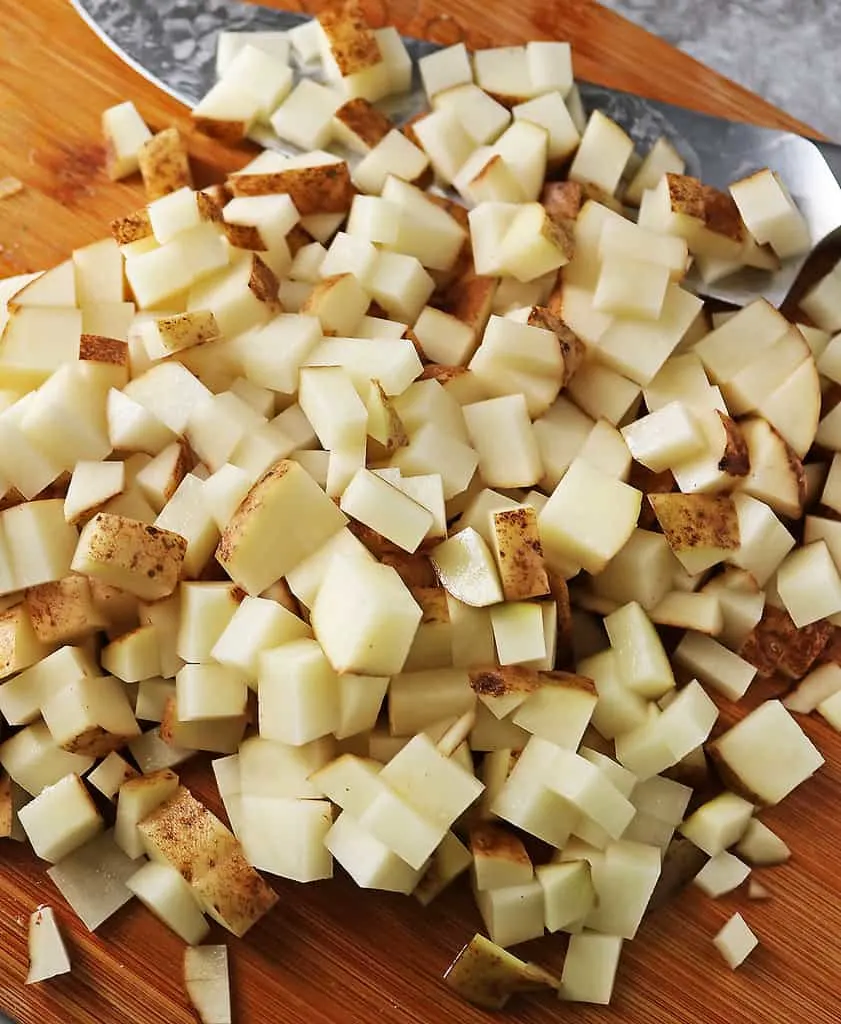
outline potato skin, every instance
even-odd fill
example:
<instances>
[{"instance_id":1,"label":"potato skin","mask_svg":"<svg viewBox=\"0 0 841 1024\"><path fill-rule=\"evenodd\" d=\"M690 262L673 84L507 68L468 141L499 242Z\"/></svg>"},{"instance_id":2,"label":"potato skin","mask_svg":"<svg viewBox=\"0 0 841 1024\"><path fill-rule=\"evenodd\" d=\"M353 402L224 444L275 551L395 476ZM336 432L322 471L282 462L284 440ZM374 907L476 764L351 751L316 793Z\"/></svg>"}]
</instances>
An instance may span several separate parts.
<instances>
[{"instance_id":1,"label":"potato skin","mask_svg":"<svg viewBox=\"0 0 841 1024\"><path fill-rule=\"evenodd\" d=\"M72 565L73 570L121 588L144 600L155 600L171 595L178 584L187 547L187 541L179 535L167 530L111 513L101 512L92 518L82 531Z\"/></svg>"},{"instance_id":2,"label":"potato skin","mask_svg":"<svg viewBox=\"0 0 841 1024\"><path fill-rule=\"evenodd\" d=\"M493 517L494 538L503 591L506 600L515 601L544 596L549 593L549 584L537 524L537 515L533 508L527 506L495 513Z\"/></svg>"},{"instance_id":3,"label":"potato skin","mask_svg":"<svg viewBox=\"0 0 841 1024\"><path fill-rule=\"evenodd\" d=\"M731 550L738 549L740 542L739 524L735 505L731 497L702 494L649 494L648 499L672 550L681 551L710 547Z\"/></svg>"},{"instance_id":4,"label":"potato skin","mask_svg":"<svg viewBox=\"0 0 841 1024\"><path fill-rule=\"evenodd\" d=\"M140 169L146 191L147 198L151 201L171 193L183 187L193 187L193 183L186 146L178 128L170 127L160 132L147 141L141 148L138 155Z\"/></svg>"}]
</instances>

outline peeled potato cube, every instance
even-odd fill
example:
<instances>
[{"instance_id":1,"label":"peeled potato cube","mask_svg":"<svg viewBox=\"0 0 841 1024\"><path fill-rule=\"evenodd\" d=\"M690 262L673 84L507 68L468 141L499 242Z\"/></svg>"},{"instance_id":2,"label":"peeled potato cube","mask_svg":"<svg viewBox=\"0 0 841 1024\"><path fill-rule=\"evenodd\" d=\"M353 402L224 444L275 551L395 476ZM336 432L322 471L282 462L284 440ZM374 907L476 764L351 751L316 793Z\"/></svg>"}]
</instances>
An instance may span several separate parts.
<instances>
[{"instance_id":1,"label":"peeled potato cube","mask_svg":"<svg viewBox=\"0 0 841 1024\"><path fill-rule=\"evenodd\" d=\"M102 113L102 129L106 146L106 163L109 176L116 181L139 170L138 155L140 148L152 135L133 103L129 101L107 109Z\"/></svg>"},{"instance_id":2,"label":"peeled potato cube","mask_svg":"<svg viewBox=\"0 0 841 1024\"><path fill-rule=\"evenodd\" d=\"M770 244L778 256L783 259L807 252L811 243L808 225L777 174L765 169L730 185L730 192L749 231L759 244Z\"/></svg>"},{"instance_id":3,"label":"peeled potato cube","mask_svg":"<svg viewBox=\"0 0 841 1024\"><path fill-rule=\"evenodd\" d=\"M357 558L336 557L331 564L329 572L317 593L311 614L313 629L334 669L339 673L348 672L376 676L391 676L401 671L423 614L395 570L388 566Z\"/></svg>"},{"instance_id":4,"label":"peeled potato cube","mask_svg":"<svg viewBox=\"0 0 841 1024\"><path fill-rule=\"evenodd\" d=\"M777 573L777 587L781 600L798 628L806 626L821 619L841 612L841 578L825 541L819 540L793 551L781 564Z\"/></svg>"},{"instance_id":5,"label":"peeled potato cube","mask_svg":"<svg viewBox=\"0 0 841 1024\"><path fill-rule=\"evenodd\" d=\"M539 528L546 558L557 557L594 573L600 572L629 539L639 516L642 496L639 491L597 470L581 459L575 459L539 516Z\"/></svg>"},{"instance_id":6,"label":"peeled potato cube","mask_svg":"<svg viewBox=\"0 0 841 1024\"><path fill-rule=\"evenodd\" d=\"M674 401L622 428L621 432L634 459L654 472L661 472L671 467L701 454L706 449L706 440L689 406L679 401Z\"/></svg>"},{"instance_id":7,"label":"peeled potato cube","mask_svg":"<svg viewBox=\"0 0 841 1024\"><path fill-rule=\"evenodd\" d=\"M147 908L190 946L197 945L207 934L209 927L189 886L179 872L169 865L150 861L138 869L126 882L126 886Z\"/></svg>"},{"instance_id":8,"label":"peeled potato cube","mask_svg":"<svg viewBox=\"0 0 841 1024\"><path fill-rule=\"evenodd\" d=\"M517 602L508 602L491 607L491 622L499 660L501 665L526 663L544 658L546 653L546 641L541 607L538 603L525 601Z\"/></svg>"},{"instance_id":9,"label":"peeled potato cube","mask_svg":"<svg viewBox=\"0 0 841 1024\"><path fill-rule=\"evenodd\" d=\"M712 758L727 771L727 778L755 801L770 805L778 803L794 789L812 775L824 763L824 759L793 718L778 700L768 700L716 740L712 747Z\"/></svg>"},{"instance_id":10,"label":"peeled potato cube","mask_svg":"<svg viewBox=\"0 0 841 1024\"><path fill-rule=\"evenodd\" d=\"M18 812L20 822L37 855L46 860L56 863L92 838L104 828L104 822L79 775L69 774L53 785L46 788Z\"/></svg>"},{"instance_id":11,"label":"peeled potato cube","mask_svg":"<svg viewBox=\"0 0 841 1024\"><path fill-rule=\"evenodd\" d=\"M669 273L667 268L638 260L612 256L604 259L593 302L596 309L616 316L654 320L660 316L669 280Z\"/></svg>"},{"instance_id":12,"label":"peeled potato cube","mask_svg":"<svg viewBox=\"0 0 841 1024\"><path fill-rule=\"evenodd\" d=\"M270 468L252 488L224 530L216 558L236 582L252 595L260 593L318 548L343 526L345 518L302 467L293 462L281 461Z\"/></svg>"},{"instance_id":13,"label":"peeled potato cube","mask_svg":"<svg viewBox=\"0 0 841 1024\"><path fill-rule=\"evenodd\" d=\"M758 940L739 913L735 913L715 937L713 942L730 967L734 970L743 963L758 944Z\"/></svg>"}]
</instances>

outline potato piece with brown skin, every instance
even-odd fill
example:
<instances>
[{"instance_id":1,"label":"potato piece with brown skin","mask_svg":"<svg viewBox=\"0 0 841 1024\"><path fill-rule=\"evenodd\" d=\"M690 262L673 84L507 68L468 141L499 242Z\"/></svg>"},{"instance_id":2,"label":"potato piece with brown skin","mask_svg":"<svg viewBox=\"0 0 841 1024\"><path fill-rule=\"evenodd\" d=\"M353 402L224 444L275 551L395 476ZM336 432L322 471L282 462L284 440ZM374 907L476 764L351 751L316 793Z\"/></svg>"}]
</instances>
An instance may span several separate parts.
<instances>
[{"instance_id":1,"label":"potato piece with brown skin","mask_svg":"<svg viewBox=\"0 0 841 1024\"><path fill-rule=\"evenodd\" d=\"M704 494L651 494L647 496L659 523L673 551L687 551L699 548L717 548L723 550L737 550L740 544L739 524L735 504L731 498Z\"/></svg>"},{"instance_id":2,"label":"potato piece with brown skin","mask_svg":"<svg viewBox=\"0 0 841 1024\"><path fill-rule=\"evenodd\" d=\"M572 612L568 585L565 579L557 573L548 568L547 573L550 593L556 606L558 623L556 647L556 665L566 665L572 657Z\"/></svg>"},{"instance_id":3,"label":"potato piece with brown skin","mask_svg":"<svg viewBox=\"0 0 841 1024\"><path fill-rule=\"evenodd\" d=\"M671 211L703 221L705 217L705 202L703 186L699 180L691 176L669 173L665 175Z\"/></svg>"},{"instance_id":4,"label":"potato piece with brown skin","mask_svg":"<svg viewBox=\"0 0 841 1024\"><path fill-rule=\"evenodd\" d=\"M729 193L721 191L711 186L701 185L705 227L708 231L741 245L745 242L746 230L737 206Z\"/></svg>"},{"instance_id":5,"label":"potato piece with brown skin","mask_svg":"<svg viewBox=\"0 0 841 1024\"><path fill-rule=\"evenodd\" d=\"M544 184L540 200L550 218L557 224L565 226L576 219L585 201L584 187L581 183L572 181L551 181Z\"/></svg>"},{"instance_id":6,"label":"potato piece with brown skin","mask_svg":"<svg viewBox=\"0 0 841 1024\"><path fill-rule=\"evenodd\" d=\"M562 319L546 307L536 306L531 309L527 321L528 325L552 331L558 339L564 362L564 369L561 387L565 387L585 360L587 350L585 345L577 335L564 323Z\"/></svg>"},{"instance_id":7,"label":"potato piece with brown skin","mask_svg":"<svg viewBox=\"0 0 841 1024\"><path fill-rule=\"evenodd\" d=\"M493 884L494 879L508 878L511 884L527 883L533 875L533 866L527 850L520 838L499 824L487 822L478 824L471 828L469 836L470 849L474 859L474 868L477 887L483 889L500 887ZM491 884L483 884L489 880ZM501 881L499 885L507 884Z\"/></svg>"},{"instance_id":8,"label":"potato piece with brown skin","mask_svg":"<svg viewBox=\"0 0 841 1024\"><path fill-rule=\"evenodd\" d=\"M367 403L369 415L369 438L375 441L386 455L386 457L401 447L409 445L409 437L400 417L394 408L391 398L387 396L380 382L376 379L372 379ZM378 431L377 436L372 433L372 426L376 422Z\"/></svg>"},{"instance_id":9,"label":"potato piece with brown skin","mask_svg":"<svg viewBox=\"0 0 841 1024\"><path fill-rule=\"evenodd\" d=\"M73 570L129 592L142 600L156 600L172 593L179 581L187 546L186 540L173 532L110 513L100 512L91 519L82 530L71 566Z\"/></svg>"},{"instance_id":10,"label":"potato piece with brown skin","mask_svg":"<svg viewBox=\"0 0 841 1024\"><path fill-rule=\"evenodd\" d=\"M150 858L169 862L190 884L239 848L238 841L225 825L182 785L175 792L137 825ZM134 785L139 784L140 780L135 780Z\"/></svg>"},{"instance_id":11,"label":"potato piece with brown skin","mask_svg":"<svg viewBox=\"0 0 841 1024\"><path fill-rule=\"evenodd\" d=\"M286 237L286 241L293 258L301 248L311 244L315 239L299 224L295 224Z\"/></svg>"},{"instance_id":12,"label":"potato piece with brown skin","mask_svg":"<svg viewBox=\"0 0 841 1024\"><path fill-rule=\"evenodd\" d=\"M515 601L544 596L550 592L549 585L537 523L537 514L531 506L496 512L492 516L492 538L505 600Z\"/></svg>"},{"instance_id":13,"label":"potato piece with brown skin","mask_svg":"<svg viewBox=\"0 0 841 1024\"><path fill-rule=\"evenodd\" d=\"M445 984L474 1005L491 1010L501 1010L512 995L521 992L548 990L558 990L560 984L559 980L541 968L521 960L478 933L461 951L445 973L444 978Z\"/></svg>"},{"instance_id":14,"label":"potato piece with brown skin","mask_svg":"<svg viewBox=\"0 0 841 1024\"><path fill-rule=\"evenodd\" d=\"M677 486L673 475L670 470L655 473L639 463L632 461L628 483L645 494L667 494L677 491ZM638 524L639 529L652 530L656 529L657 520L653 507L648 503L643 503Z\"/></svg>"},{"instance_id":15,"label":"potato piece with brown skin","mask_svg":"<svg viewBox=\"0 0 841 1024\"><path fill-rule=\"evenodd\" d=\"M676 834L670 843L664 855L662 872L652 895L647 912L653 911L667 903L694 878L710 858L692 842L683 836Z\"/></svg>"},{"instance_id":16,"label":"potato piece with brown skin","mask_svg":"<svg viewBox=\"0 0 841 1024\"><path fill-rule=\"evenodd\" d=\"M356 190L352 183L348 166L344 161L322 165L260 174L239 174L228 178L228 184L234 196L254 196L274 194L288 194L301 216L319 213L344 213L349 210Z\"/></svg>"},{"instance_id":17,"label":"potato piece with brown skin","mask_svg":"<svg viewBox=\"0 0 841 1024\"><path fill-rule=\"evenodd\" d=\"M25 601L35 634L43 644L65 644L90 635L107 627L108 623L94 603L89 582L84 576L68 576L61 580L38 585L27 590L25 594Z\"/></svg>"},{"instance_id":18,"label":"potato piece with brown skin","mask_svg":"<svg viewBox=\"0 0 841 1024\"><path fill-rule=\"evenodd\" d=\"M740 427L732 418L718 410L716 410L725 432L725 446L717 468L732 477L739 478L747 476L750 471L750 457L747 443Z\"/></svg>"},{"instance_id":19,"label":"potato piece with brown skin","mask_svg":"<svg viewBox=\"0 0 841 1024\"><path fill-rule=\"evenodd\" d=\"M499 284L499 278L479 276L474 273L470 273L451 285L444 295L440 304L440 308L471 328L477 338L484 331L492 311L494 298Z\"/></svg>"},{"instance_id":20,"label":"potato piece with brown skin","mask_svg":"<svg viewBox=\"0 0 841 1024\"><path fill-rule=\"evenodd\" d=\"M0 838L9 838L12 834L15 818L12 784L10 776L3 771L0 775Z\"/></svg>"},{"instance_id":21,"label":"potato piece with brown skin","mask_svg":"<svg viewBox=\"0 0 841 1024\"><path fill-rule=\"evenodd\" d=\"M446 590L439 586L423 586L410 588L413 597L422 610L421 624L437 625L450 623L449 607Z\"/></svg>"},{"instance_id":22,"label":"potato piece with brown skin","mask_svg":"<svg viewBox=\"0 0 841 1024\"><path fill-rule=\"evenodd\" d=\"M193 183L186 146L178 128L170 127L156 134L141 147L138 158L147 198L151 201L178 190L183 187L193 187Z\"/></svg>"},{"instance_id":23,"label":"potato piece with brown skin","mask_svg":"<svg viewBox=\"0 0 841 1024\"><path fill-rule=\"evenodd\" d=\"M119 245L125 245L153 236L153 231L148 211L145 207L130 214L112 220L110 227L112 236Z\"/></svg>"},{"instance_id":24,"label":"potato piece with brown skin","mask_svg":"<svg viewBox=\"0 0 841 1024\"><path fill-rule=\"evenodd\" d=\"M79 360L85 362L101 363L128 370L129 364L129 351L127 343L121 340L92 334L82 334L80 340Z\"/></svg>"},{"instance_id":25,"label":"potato piece with brown skin","mask_svg":"<svg viewBox=\"0 0 841 1024\"><path fill-rule=\"evenodd\" d=\"M265 251L269 248L257 227L252 225L233 224L223 221L222 227L229 244L235 248L253 251Z\"/></svg>"},{"instance_id":26,"label":"potato piece with brown skin","mask_svg":"<svg viewBox=\"0 0 841 1024\"><path fill-rule=\"evenodd\" d=\"M491 666L468 670L468 677L471 688L484 705L500 720L518 708L532 694L541 689L543 682L539 673L532 669L518 665Z\"/></svg>"},{"instance_id":27,"label":"potato piece with brown skin","mask_svg":"<svg viewBox=\"0 0 841 1024\"><path fill-rule=\"evenodd\" d=\"M355 142L355 147L364 152L375 147L394 127L391 121L367 100L361 97L349 100L338 108L334 116L343 128L342 134L352 137Z\"/></svg>"},{"instance_id":28,"label":"potato piece with brown skin","mask_svg":"<svg viewBox=\"0 0 841 1024\"><path fill-rule=\"evenodd\" d=\"M419 587L428 588L438 588L438 579L431 562L426 554L420 551L413 554L409 554L403 551L386 551L377 557L382 563L395 569L403 581L410 589Z\"/></svg>"},{"instance_id":29,"label":"potato piece with brown skin","mask_svg":"<svg viewBox=\"0 0 841 1024\"><path fill-rule=\"evenodd\" d=\"M343 77L355 74L382 62L382 54L374 34L363 14L363 7L355 0L348 0L337 8L328 8L319 12L317 17L339 71Z\"/></svg>"},{"instance_id":30,"label":"potato piece with brown skin","mask_svg":"<svg viewBox=\"0 0 841 1024\"><path fill-rule=\"evenodd\" d=\"M216 921L237 937L241 937L278 902L278 896L246 860L238 843L234 850L202 874L193 880L193 889L205 911Z\"/></svg>"},{"instance_id":31,"label":"potato piece with brown skin","mask_svg":"<svg viewBox=\"0 0 841 1024\"><path fill-rule=\"evenodd\" d=\"M792 680L798 680L806 675L830 643L835 627L823 620L798 629L787 612L767 603L761 618L738 652L741 657L757 668L758 674L767 680L780 673Z\"/></svg>"},{"instance_id":32,"label":"potato piece with brown skin","mask_svg":"<svg viewBox=\"0 0 841 1024\"><path fill-rule=\"evenodd\" d=\"M156 321L158 336L162 345L169 353L204 344L219 338L221 333L214 314L208 310L197 310L161 318Z\"/></svg>"}]
</instances>

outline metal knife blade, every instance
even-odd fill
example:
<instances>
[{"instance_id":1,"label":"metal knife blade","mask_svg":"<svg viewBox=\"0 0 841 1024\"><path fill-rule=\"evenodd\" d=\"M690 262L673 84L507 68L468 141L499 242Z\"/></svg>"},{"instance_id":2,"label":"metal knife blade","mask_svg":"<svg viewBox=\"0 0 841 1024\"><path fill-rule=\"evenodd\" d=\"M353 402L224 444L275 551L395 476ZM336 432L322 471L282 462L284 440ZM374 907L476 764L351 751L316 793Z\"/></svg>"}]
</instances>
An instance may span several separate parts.
<instances>
[{"instance_id":1,"label":"metal knife blade","mask_svg":"<svg viewBox=\"0 0 841 1024\"><path fill-rule=\"evenodd\" d=\"M686 160L687 172L718 188L767 166L779 173L808 222L814 246L841 228L841 146L809 139L792 133L734 122L586 82L578 82L586 113L598 108L622 125L643 152L664 134ZM308 20L308 16L229 0L70 0L102 40L136 70L187 106L195 105L215 82L216 37L220 31L285 31ZM703 293L741 306L762 294L776 306L783 301L803 265L803 260L791 260L775 273L746 270L711 285L694 284ZM397 113L405 118L426 106L416 73L415 88ZM439 48L436 44L412 39L404 40L414 61Z\"/></svg>"}]
</instances>

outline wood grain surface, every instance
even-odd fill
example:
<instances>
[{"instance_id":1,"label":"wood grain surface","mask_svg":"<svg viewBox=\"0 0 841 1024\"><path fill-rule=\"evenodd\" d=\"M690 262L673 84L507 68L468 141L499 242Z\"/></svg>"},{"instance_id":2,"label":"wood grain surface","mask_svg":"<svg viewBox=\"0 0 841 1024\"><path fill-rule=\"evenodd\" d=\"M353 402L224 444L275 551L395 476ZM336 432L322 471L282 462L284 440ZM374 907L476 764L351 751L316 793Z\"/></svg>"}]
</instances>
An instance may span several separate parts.
<instances>
[{"instance_id":1,"label":"wood grain surface","mask_svg":"<svg viewBox=\"0 0 841 1024\"><path fill-rule=\"evenodd\" d=\"M835 1024L840 1019L837 969L841 959L841 901L836 896L841 867L841 738L820 722L806 721L806 728L828 759L819 776L766 818L795 850L790 865L757 874L774 894L768 903L749 903L742 892L712 902L695 889L648 919L638 940L627 945L611 1009L561 1004L545 996L514 1003L507 1019L530 1024L561 1020L634 1024ZM112 184L105 178L98 125L101 109L130 96L153 127L176 123L189 133L192 153L203 181L243 163L247 153L225 150L191 133L185 111L112 56L63 0L0 0L0 173L20 177L26 191L0 204L0 277L44 267L63 259L72 247L106 234L109 219L141 205L138 183ZM410 898L362 892L344 878L305 887L277 880L280 906L242 940L229 942L238 1024L427 1024L450 1019L472 1024L488 1018L454 997L439 980L450 959L480 925L464 886L423 910ZM8 841L0 847L0 1008L23 1024L182 1024L193 1019L181 986L182 943L138 905L125 907L93 936L77 921L31 853ZM579 75L643 94L771 126L800 128L791 118L588 0L461 0L456 19L447 16L444 0L392 0L391 13L403 31L487 46L549 36L572 40ZM74 968L72 976L26 989L26 918L42 902L55 906L68 937ZM733 974L715 952L710 939L736 909L742 912L763 943L744 969ZM184 781L218 809L206 761L185 767ZM551 937L522 951L550 968L563 962L563 941ZM372 17L385 17L381 0L369 0ZM725 721L743 712L726 708ZM215 927L212 942L227 938Z\"/></svg>"}]
</instances>

